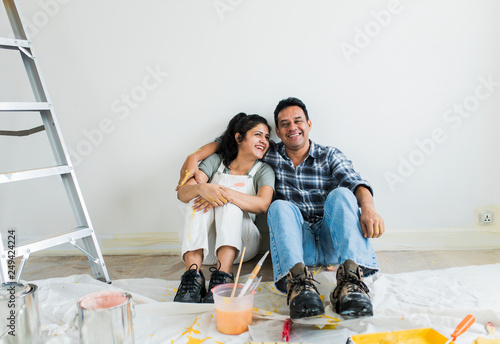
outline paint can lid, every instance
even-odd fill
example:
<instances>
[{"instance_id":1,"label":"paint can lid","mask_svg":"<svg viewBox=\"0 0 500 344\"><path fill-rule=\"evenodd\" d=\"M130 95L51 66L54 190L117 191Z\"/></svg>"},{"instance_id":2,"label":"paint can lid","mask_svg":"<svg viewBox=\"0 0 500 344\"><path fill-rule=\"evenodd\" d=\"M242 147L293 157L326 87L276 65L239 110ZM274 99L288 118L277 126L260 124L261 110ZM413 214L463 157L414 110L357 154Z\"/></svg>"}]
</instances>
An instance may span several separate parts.
<instances>
[{"instance_id":1,"label":"paint can lid","mask_svg":"<svg viewBox=\"0 0 500 344\"><path fill-rule=\"evenodd\" d=\"M13 297L17 298L28 293L31 289L31 286L25 281L20 280L22 281L15 282L15 281L10 282L2 283L0 287L0 300L7 300L11 299L13 294Z\"/></svg>"},{"instance_id":2,"label":"paint can lid","mask_svg":"<svg viewBox=\"0 0 500 344\"><path fill-rule=\"evenodd\" d=\"M84 296L78 300L77 305L79 309L94 311L107 310L123 306L131 303L132 296L128 293L124 291L114 290L106 290L92 293Z\"/></svg>"}]
</instances>

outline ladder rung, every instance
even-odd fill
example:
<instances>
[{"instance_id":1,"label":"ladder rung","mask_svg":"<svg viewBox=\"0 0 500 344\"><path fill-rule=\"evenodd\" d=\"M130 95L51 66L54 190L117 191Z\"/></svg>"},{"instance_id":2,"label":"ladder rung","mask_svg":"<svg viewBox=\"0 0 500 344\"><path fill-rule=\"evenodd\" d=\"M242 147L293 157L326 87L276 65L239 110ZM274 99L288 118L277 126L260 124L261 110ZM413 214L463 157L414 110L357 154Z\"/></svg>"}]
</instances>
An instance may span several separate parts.
<instances>
[{"instance_id":1,"label":"ladder rung","mask_svg":"<svg viewBox=\"0 0 500 344\"><path fill-rule=\"evenodd\" d=\"M0 173L0 184L12 182L32 179L65 174L71 173L72 169L69 165L62 165L60 166L51 167L45 168L41 168L23 171L10 172L4 173Z\"/></svg>"},{"instance_id":2,"label":"ladder rung","mask_svg":"<svg viewBox=\"0 0 500 344\"><path fill-rule=\"evenodd\" d=\"M6 38L0 37L0 48L13 49L18 49L19 47L30 48L30 44L27 40L17 39Z\"/></svg>"},{"instance_id":3,"label":"ladder rung","mask_svg":"<svg viewBox=\"0 0 500 344\"><path fill-rule=\"evenodd\" d=\"M16 247L16 257L23 256L27 253L31 253L35 252L70 242L71 240L75 240L80 239L91 236L93 232L89 227L77 227L77 228L63 232L56 233L51 235L19 243Z\"/></svg>"},{"instance_id":4,"label":"ladder rung","mask_svg":"<svg viewBox=\"0 0 500 344\"><path fill-rule=\"evenodd\" d=\"M51 106L48 102L0 102L0 111L37 111L50 110Z\"/></svg>"}]
</instances>

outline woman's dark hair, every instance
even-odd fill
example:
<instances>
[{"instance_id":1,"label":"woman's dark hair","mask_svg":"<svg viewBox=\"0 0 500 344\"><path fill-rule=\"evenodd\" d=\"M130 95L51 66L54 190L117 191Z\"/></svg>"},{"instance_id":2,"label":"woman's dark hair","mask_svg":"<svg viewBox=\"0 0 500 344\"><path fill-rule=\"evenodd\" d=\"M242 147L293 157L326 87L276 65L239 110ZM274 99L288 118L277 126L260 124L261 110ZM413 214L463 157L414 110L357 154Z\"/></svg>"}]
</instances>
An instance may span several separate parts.
<instances>
[{"instance_id":1,"label":"woman's dark hair","mask_svg":"<svg viewBox=\"0 0 500 344\"><path fill-rule=\"evenodd\" d=\"M278 116L281 111L291 106L299 106L303 111L305 115L306 119L306 121L309 120L308 112L305 105L300 99L294 97L290 97L280 101L276 107L274 113L274 118L276 127L279 128L278 121Z\"/></svg>"},{"instance_id":2,"label":"woman's dark hair","mask_svg":"<svg viewBox=\"0 0 500 344\"><path fill-rule=\"evenodd\" d=\"M225 166L229 167L230 163L235 159L238 153L238 143L241 142L245 138L247 131L259 124L266 124L270 133L271 129L266 119L260 115L254 114L248 115L244 113L239 113L231 119L225 131L222 135L221 141L219 149L219 153ZM240 140L237 142L235 137L236 133L240 133Z\"/></svg>"}]
</instances>

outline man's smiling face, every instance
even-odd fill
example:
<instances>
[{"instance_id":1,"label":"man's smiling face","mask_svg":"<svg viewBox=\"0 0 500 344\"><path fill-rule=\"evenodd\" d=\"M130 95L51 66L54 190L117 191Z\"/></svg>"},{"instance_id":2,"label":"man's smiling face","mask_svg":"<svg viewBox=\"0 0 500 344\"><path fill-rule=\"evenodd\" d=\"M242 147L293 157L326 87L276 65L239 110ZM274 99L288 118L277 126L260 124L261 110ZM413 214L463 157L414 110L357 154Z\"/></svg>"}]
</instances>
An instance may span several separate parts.
<instances>
[{"instance_id":1,"label":"man's smiling face","mask_svg":"<svg viewBox=\"0 0 500 344\"><path fill-rule=\"evenodd\" d=\"M309 144L309 133L312 127L311 121L307 120L303 110L298 106L290 106L280 111L278 115L278 125L276 129L277 136L281 139L286 148L292 150L298 150Z\"/></svg>"}]
</instances>

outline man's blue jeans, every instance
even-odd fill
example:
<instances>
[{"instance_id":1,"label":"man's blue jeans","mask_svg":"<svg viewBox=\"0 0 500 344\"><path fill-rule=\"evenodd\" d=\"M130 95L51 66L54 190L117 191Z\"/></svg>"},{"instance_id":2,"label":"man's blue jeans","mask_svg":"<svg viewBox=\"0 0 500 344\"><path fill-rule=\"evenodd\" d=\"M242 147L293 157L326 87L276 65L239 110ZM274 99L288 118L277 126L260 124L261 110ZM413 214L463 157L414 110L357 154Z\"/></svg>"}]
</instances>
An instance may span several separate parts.
<instances>
[{"instance_id":1,"label":"man's blue jeans","mask_svg":"<svg viewBox=\"0 0 500 344\"><path fill-rule=\"evenodd\" d=\"M355 196L349 189L341 187L333 190L326 199L324 209L324 218L317 223L311 224L305 222L299 208L289 201L277 200L272 203L268 211L268 222L270 237L271 254L273 265L274 281L278 282L287 275L288 271L297 263L302 262L307 266L335 264L342 264L345 260L350 259L357 263L362 269L365 276L369 276L379 270L379 265L372 246L369 240L364 238L359 221L360 212ZM281 282L276 286L284 292Z\"/></svg>"}]
</instances>

